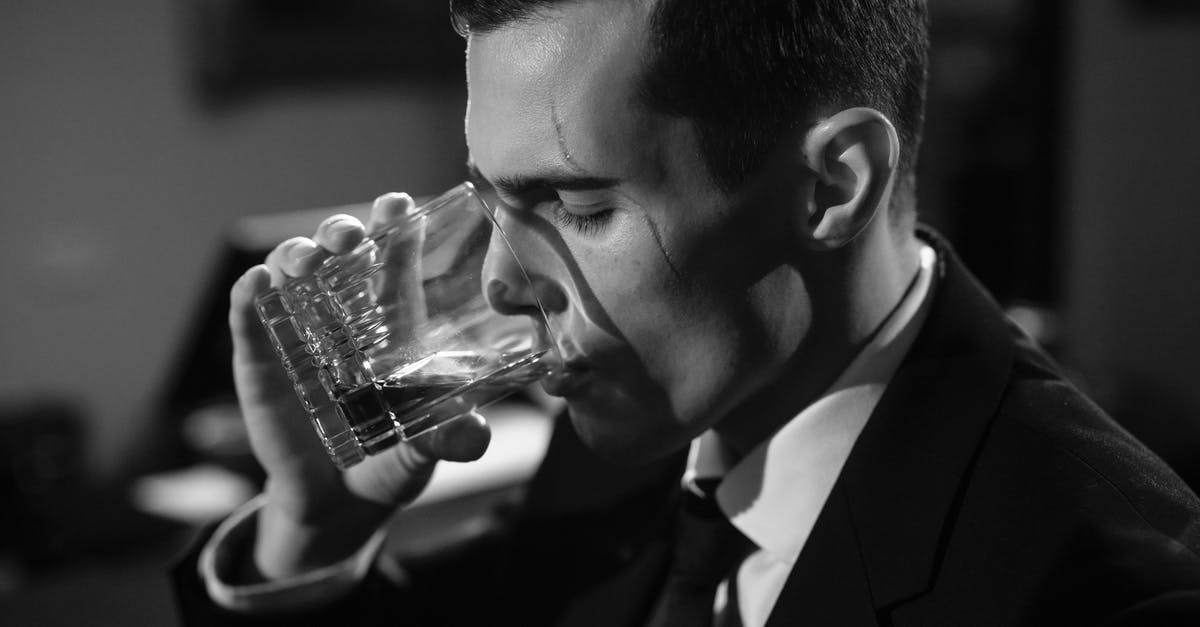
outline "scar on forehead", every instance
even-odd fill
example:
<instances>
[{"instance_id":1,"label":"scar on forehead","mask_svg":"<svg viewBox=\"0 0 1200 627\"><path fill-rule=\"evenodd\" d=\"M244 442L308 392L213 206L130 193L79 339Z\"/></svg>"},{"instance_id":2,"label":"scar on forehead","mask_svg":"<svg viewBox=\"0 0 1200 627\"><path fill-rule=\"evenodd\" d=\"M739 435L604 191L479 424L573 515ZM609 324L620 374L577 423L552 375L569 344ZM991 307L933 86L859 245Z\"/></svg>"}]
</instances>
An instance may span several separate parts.
<instances>
[{"instance_id":1,"label":"scar on forehead","mask_svg":"<svg viewBox=\"0 0 1200 627\"><path fill-rule=\"evenodd\" d=\"M566 163L574 170L581 173L585 172L584 168L574 161L566 141L563 131L561 120L557 113L556 105L552 102L550 106L552 121L556 134L557 144L561 155Z\"/></svg>"},{"instance_id":2,"label":"scar on forehead","mask_svg":"<svg viewBox=\"0 0 1200 627\"><path fill-rule=\"evenodd\" d=\"M558 115L556 106L552 101L550 108L552 121L556 134L557 143L561 156L568 165L577 172L586 173L585 169L575 162L571 154L564 135L561 120ZM646 212L642 212L642 216L645 221L650 232L667 265L677 280L682 280L682 275L664 246L658 226Z\"/></svg>"}]
</instances>

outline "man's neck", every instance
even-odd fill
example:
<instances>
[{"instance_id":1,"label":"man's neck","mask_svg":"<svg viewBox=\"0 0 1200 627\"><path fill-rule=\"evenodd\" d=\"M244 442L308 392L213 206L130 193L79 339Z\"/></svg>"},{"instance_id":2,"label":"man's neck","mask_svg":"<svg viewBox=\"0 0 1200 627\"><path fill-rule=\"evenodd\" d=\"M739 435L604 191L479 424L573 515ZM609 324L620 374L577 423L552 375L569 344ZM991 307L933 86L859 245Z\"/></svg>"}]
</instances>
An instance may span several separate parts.
<instances>
[{"instance_id":1,"label":"man's neck","mask_svg":"<svg viewBox=\"0 0 1200 627\"><path fill-rule=\"evenodd\" d=\"M763 387L719 422L714 429L739 457L745 454L817 399L832 385L901 301L918 272L920 243L912 233L898 235L880 219L868 227L856 241L837 252L808 255L797 263L809 289L813 315L811 327L792 355Z\"/></svg>"}]
</instances>

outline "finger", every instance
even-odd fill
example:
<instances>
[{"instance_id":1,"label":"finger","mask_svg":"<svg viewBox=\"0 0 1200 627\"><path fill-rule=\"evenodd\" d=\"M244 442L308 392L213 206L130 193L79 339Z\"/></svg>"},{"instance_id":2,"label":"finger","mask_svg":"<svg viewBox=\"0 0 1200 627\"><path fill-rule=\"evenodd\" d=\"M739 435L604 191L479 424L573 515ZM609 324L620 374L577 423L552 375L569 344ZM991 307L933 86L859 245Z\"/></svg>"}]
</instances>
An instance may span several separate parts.
<instances>
[{"instance_id":1,"label":"finger","mask_svg":"<svg viewBox=\"0 0 1200 627\"><path fill-rule=\"evenodd\" d=\"M373 235L385 229L395 221L411 212L415 205L411 197L405 193L397 193L393 192L378 197L374 202L366 228L366 232Z\"/></svg>"},{"instance_id":2,"label":"finger","mask_svg":"<svg viewBox=\"0 0 1200 627\"><path fill-rule=\"evenodd\" d=\"M293 237L280 244L268 254L265 263L269 270L272 285L277 287L292 277L309 276L329 254L315 243L312 239L304 237Z\"/></svg>"},{"instance_id":3,"label":"finger","mask_svg":"<svg viewBox=\"0 0 1200 627\"><path fill-rule=\"evenodd\" d=\"M359 220L347 214L337 214L325 219L317 228L312 240L319 246L332 254L339 254L351 251L361 242L365 234L365 228Z\"/></svg>"},{"instance_id":4,"label":"finger","mask_svg":"<svg viewBox=\"0 0 1200 627\"><path fill-rule=\"evenodd\" d=\"M486 451L491 439L491 432L485 418L477 412L470 412L442 424L435 429L411 441L412 448L428 458L459 462L473 461L481 457Z\"/></svg>"},{"instance_id":5,"label":"finger","mask_svg":"<svg viewBox=\"0 0 1200 627\"><path fill-rule=\"evenodd\" d=\"M233 343L234 380L251 444L260 463L271 473L313 474L312 468L322 469L322 465L309 463L309 459L325 462L325 452L303 420L296 417L305 415L289 380L280 364L267 332L260 322L256 306L256 299L270 290L270 272L264 264L249 268L231 289L229 321Z\"/></svg>"},{"instance_id":6,"label":"finger","mask_svg":"<svg viewBox=\"0 0 1200 627\"><path fill-rule=\"evenodd\" d=\"M235 358L252 361L275 360L274 352L266 333L260 322L255 305L255 299L270 289L270 278L268 268L261 264L249 269L235 282L230 291L229 323L232 335Z\"/></svg>"},{"instance_id":7,"label":"finger","mask_svg":"<svg viewBox=\"0 0 1200 627\"><path fill-rule=\"evenodd\" d=\"M265 258L264 263L268 267L272 287L278 287L288 280L289 276L284 271L283 267L287 261L291 254L291 247L297 244L297 240L302 240L307 238L296 237L284 241L275 247Z\"/></svg>"},{"instance_id":8,"label":"finger","mask_svg":"<svg viewBox=\"0 0 1200 627\"><path fill-rule=\"evenodd\" d=\"M422 220L408 223L413 228L391 234L381 252L381 269L371 280L371 285L378 302L397 305L388 308L389 322L397 331L407 332L426 320L427 310L423 281L424 270L423 259L426 223Z\"/></svg>"}]
</instances>

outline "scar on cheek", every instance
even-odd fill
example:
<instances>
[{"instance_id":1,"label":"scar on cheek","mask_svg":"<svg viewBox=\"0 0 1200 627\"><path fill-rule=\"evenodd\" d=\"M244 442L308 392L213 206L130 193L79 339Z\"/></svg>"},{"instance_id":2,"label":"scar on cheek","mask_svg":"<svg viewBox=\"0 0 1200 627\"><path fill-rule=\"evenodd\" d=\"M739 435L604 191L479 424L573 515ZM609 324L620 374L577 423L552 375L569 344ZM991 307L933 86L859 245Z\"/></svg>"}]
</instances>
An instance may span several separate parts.
<instances>
[{"instance_id":1,"label":"scar on cheek","mask_svg":"<svg viewBox=\"0 0 1200 627\"><path fill-rule=\"evenodd\" d=\"M667 265L670 269L677 281L682 281L682 275L669 254L664 245L657 225L646 212L642 212L641 214L655 242Z\"/></svg>"}]
</instances>

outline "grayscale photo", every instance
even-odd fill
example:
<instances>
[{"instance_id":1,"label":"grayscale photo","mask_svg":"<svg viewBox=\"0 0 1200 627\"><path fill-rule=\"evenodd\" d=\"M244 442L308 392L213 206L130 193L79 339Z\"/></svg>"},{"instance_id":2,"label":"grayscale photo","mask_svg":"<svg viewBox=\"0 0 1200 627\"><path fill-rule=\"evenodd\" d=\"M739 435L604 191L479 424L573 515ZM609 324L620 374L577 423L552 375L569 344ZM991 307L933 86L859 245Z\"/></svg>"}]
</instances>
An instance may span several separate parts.
<instances>
[{"instance_id":1,"label":"grayscale photo","mask_svg":"<svg viewBox=\"0 0 1200 627\"><path fill-rule=\"evenodd\" d=\"M1200 3L1183 0L140 0L119 3L7 0L0 4L0 264L8 291L0 315L0 624L7 626L806 627L1200 626L1200 305Z\"/></svg>"}]
</instances>

